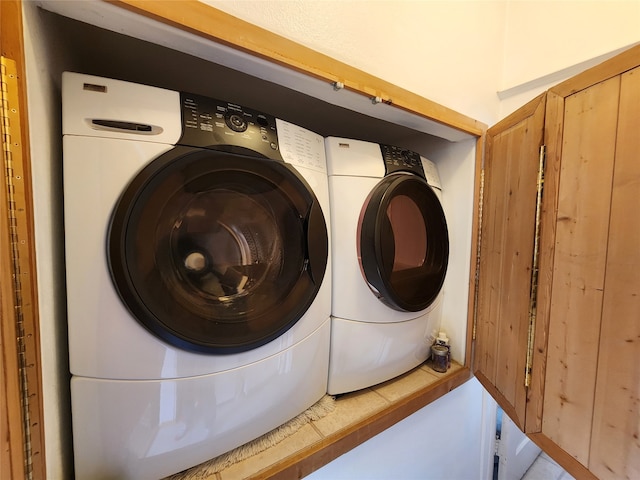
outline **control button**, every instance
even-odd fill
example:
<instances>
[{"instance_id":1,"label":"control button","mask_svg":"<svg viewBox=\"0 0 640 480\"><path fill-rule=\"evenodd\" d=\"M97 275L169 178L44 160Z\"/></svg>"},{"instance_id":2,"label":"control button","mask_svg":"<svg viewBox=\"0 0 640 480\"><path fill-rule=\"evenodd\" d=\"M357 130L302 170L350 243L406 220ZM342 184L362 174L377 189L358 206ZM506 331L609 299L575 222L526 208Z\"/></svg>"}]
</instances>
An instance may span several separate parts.
<instances>
[{"instance_id":1,"label":"control button","mask_svg":"<svg viewBox=\"0 0 640 480\"><path fill-rule=\"evenodd\" d=\"M263 127L267 127L269 123L267 119L267 118L262 115L258 115L257 119L257 123L261 126Z\"/></svg>"},{"instance_id":2,"label":"control button","mask_svg":"<svg viewBox=\"0 0 640 480\"><path fill-rule=\"evenodd\" d=\"M277 150L277 144L275 142L271 142L270 145L273 150Z\"/></svg>"},{"instance_id":3,"label":"control button","mask_svg":"<svg viewBox=\"0 0 640 480\"><path fill-rule=\"evenodd\" d=\"M402 153L404 164L409 167L415 167L418 163L415 153L409 150L403 150Z\"/></svg>"},{"instance_id":4,"label":"control button","mask_svg":"<svg viewBox=\"0 0 640 480\"><path fill-rule=\"evenodd\" d=\"M232 113L225 116L225 121L228 126L233 130L237 132L242 132L246 131L248 127L247 123L244 119L241 114L236 113Z\"/></svg>"}]
</instances>

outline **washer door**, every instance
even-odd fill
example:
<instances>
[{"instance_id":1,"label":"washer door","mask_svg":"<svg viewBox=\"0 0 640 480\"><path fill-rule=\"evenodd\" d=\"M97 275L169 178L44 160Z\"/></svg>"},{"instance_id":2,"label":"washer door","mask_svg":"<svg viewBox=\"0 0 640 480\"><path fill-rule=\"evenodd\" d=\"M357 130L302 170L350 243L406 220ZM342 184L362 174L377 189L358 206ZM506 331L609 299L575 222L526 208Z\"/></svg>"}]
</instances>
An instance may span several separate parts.
<instances>
[{"instance_id":1,"label":"washer door","mask_svg":"<svg viewBox=\"0 0 640 480\"><path fill-rule=\"evenodd\" d=\"M420 311L428 307L436 298L442 287L447 269L449 250L448 232L444 212L436 195L425 180L416 175L407 173L394 173L383 178L370 193L361 211L358 227L358 255L362 273L372 291L389 307L402 311Z\"/></svg>"},{"instance_id":2,"label":"washer door","mask_svg":"<svg viewBox=\"0 0 640 480\"><path fill-rule=\"evenodd\" d=\"M305 181L291 168L281 162L193 148L177 147L152 162L137 175L124 192L114 210L108 236L108 261L116 290L134 317L158 337L179 348L206 353L234 353L256 348L280 336L300 319L314 299L323 279L327 262L328 246L326 223L318 201Z\"/></svg>"}]
</instances>

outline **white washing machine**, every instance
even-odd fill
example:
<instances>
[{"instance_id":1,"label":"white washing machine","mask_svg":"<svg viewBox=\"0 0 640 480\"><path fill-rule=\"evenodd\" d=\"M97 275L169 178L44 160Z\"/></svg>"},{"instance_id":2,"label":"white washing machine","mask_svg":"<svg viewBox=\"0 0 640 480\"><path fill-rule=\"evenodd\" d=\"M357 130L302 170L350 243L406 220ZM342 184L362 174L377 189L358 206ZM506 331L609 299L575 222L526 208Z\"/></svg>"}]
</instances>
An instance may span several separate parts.
<instances>
[{"instance_id":1,"label":"white washing machine","mask_svg":"<svg viewBox=\"0 0 640 480\"><path fill-rule=\"evenodd\" d=\"M391 146L349 139L330 137L325 140L331 205L332 271L333 279L331 345L328 390L329 394L339 394L365 388L388 380L408 371L426 360L430 354L431 336L439 327L441 318L442 287L448 266L449 246L447 223L441 203L441 186L436 165L416 153Z\"/></svg>"},{"instance_id":2,"label":"white washing machine","mask_svg":"<svg viewBox=\"0 0 640 480\"><path fill-rule=\"evenodd\" d=\"M328 230L324 215L329 211L324 139L310 131L238 105L194 95L76 73L63 74L64 201L69 343L75 471L79 479L156 479L183 470L254 439L302 412L326 394L330 333L330 283Z\"/></svg>"}]
</instances>

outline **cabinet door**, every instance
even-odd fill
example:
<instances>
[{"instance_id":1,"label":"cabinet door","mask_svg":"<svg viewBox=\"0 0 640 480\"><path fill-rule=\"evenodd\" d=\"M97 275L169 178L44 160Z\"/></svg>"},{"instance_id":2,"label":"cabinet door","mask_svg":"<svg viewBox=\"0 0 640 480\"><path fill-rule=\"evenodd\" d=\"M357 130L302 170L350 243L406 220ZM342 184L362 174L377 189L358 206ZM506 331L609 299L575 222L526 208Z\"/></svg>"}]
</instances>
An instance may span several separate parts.
<instances>
[{"instance_id":1,"label":"cabinet door","mask_svg":"<svg viewBox=\"0 0 640 480\"><path fill-rule=\"evenodd\" d=\"M621 75L621 79L615 166L613 174L609 231L598 361L596 376L592 438L590 448L589 469L600 478L640 478L640 195L640 163L638 155L640 151L640 67Z\"/></svg>"},{"instance_id":2,"label":"cabinet door","mask_svg":"<svg viewBox=\"0 0 640 480\"><path fill-rule=\"evenodd\" d=\"M550 149L559 153L560 164L555 222L550 230L556 230L549 242L554 244L552 267L549 276L542 279L547 285L541 289L550 293L547 300L549 329L542 434L598 477L604 479L640 478L640 472L640 309L640 162L638 162L640 109L640 69L636 68L585 88L549 93L549 105L557 112L562 112L560 128L549 130Z\"/></svg>"},{"instance_id":3,"label":"cabinet door","mask_svg":"<svg viewBox=\"0 0 640 480\"><path fill-rule=\"evenodd\" d=\"M536 217L536 205L540 150L543 140L545 98L543 94L487 131L484 165L484 180L475 343L474 372L477 378L494 397L513 421L524 431L527 406L527 390L525 384L529 330L529 311Z\"/></svg>"},{"instance_id":4,"label":"cabinet door","mask_svg":"<svg viewBox=\"0 0 640 480\"><path fill-rule=\"evenodd\" d=\"M564 98L549 97L550 106L554 101L562 104L563 120L560 140L552 139L550 143L561 146L557 202L553 237L547 236L554 246L553 268L550 273L549 328L542 433L584 465L588 465L588 457L598 358L598 348L603 300L611 195L611 186L614 162L620 78L617 76Z\"/></svg>"}]
</instances>

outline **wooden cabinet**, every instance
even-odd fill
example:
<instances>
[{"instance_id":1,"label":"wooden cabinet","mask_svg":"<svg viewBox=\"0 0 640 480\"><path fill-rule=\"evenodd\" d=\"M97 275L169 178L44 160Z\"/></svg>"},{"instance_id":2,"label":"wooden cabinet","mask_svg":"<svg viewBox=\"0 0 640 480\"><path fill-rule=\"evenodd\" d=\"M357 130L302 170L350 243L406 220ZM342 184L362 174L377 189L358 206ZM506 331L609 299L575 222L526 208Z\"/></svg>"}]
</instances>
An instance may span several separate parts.
<instances>
[{"instance_id":1,"label":"wooden cabinet","mask_svg":"<svg viewBox=\"0 0 640 480\"><path fill-rule=\"evenodd\" d=\"M636 47L605 63L556 86L488 131L484 170L484 194L479 279L475 361L475 373L518 425L575 476L608 479L640 478L640 157L640 48ZM536 182L542 137L547 150L540 215L538 248L534 248L536 233Z\"/></svg>"}]
</instances>

